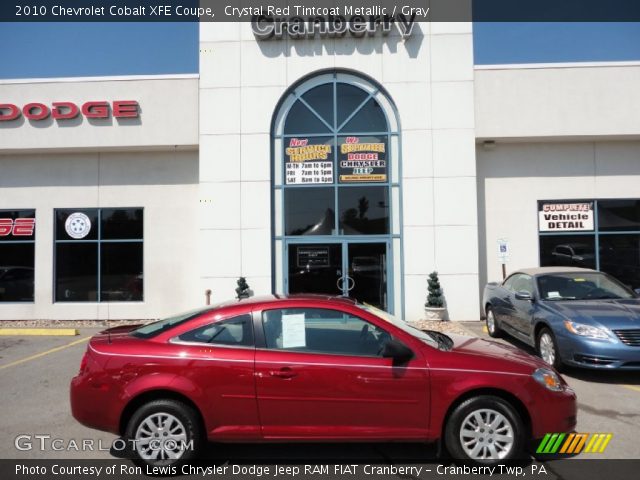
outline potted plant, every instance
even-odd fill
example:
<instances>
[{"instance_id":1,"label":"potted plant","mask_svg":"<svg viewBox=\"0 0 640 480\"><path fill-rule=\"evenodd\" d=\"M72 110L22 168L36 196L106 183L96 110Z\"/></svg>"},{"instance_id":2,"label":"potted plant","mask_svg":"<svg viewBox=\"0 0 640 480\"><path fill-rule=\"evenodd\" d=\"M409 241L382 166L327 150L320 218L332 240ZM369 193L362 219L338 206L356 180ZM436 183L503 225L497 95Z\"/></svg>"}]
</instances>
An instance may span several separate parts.
<instances>
[{"instance_id":1,"label":"potted plant","mask_svg":"<svg viewBox=\"0 0 640 480\"><path fill-rule=\"evenodd\" d=\"M252 295L252 292L245 278L246 277L240 277L237 281L237 286L235 290L237 299L241 299L248 298Z\"/></svg>"},{"instance_id":2,"label":"potted plant","mask_svg":"<svg viewBox=\"0 0 640 480\"><path fill-rule=\"evenodd\" d=\"M435 271L429 274L428 283L428 294L427 301L425 304L425 314L427 320L439 320L441 321L448 320L447 311L444 300L443 293L438 277L438 273Z\"/></svg>"}]
</instances>

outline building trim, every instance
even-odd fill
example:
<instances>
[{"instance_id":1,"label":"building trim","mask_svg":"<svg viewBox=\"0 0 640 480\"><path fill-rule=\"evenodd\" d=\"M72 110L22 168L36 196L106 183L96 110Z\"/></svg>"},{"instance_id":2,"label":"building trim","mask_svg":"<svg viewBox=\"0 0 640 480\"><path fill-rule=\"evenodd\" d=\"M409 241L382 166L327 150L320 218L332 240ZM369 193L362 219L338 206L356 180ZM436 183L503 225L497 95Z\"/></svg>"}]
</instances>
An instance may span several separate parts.
<instances>
[{"instance_id":1,"label":"building trim","mask_svg":"<svg viewBox=\"0 0 640 480\"><path fill-rule=\"evenodd\" d=\"M132 75L110 76L75 77L41 78L0 79L0 85L19 84L46 83L70 83L93 82L120 81L134 81L159 80L199 79L199 74L170 74L148 75Z\"/></svg>"},{"instance_id":2,"label":"building trim","mask_svg":"<svg viewBox=\"0 0 640 480\"><path fill-rule=\"evenodd\" d=\"M591 68L614 67L635 67L640 66L640 61L618 61L616 62L569 62L547 63L506 64L501 64L475 65L474 70L482 71L483 70L499 70L552 69L577 68Z\"/></svg>"}]
</instances>

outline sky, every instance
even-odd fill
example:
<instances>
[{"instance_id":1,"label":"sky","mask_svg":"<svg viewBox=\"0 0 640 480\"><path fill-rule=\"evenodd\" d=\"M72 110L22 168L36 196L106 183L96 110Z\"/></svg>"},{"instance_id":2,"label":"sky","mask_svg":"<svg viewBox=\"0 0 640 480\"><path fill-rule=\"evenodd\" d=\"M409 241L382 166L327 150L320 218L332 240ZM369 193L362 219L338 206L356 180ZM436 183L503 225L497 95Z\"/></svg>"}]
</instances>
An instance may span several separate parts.
<instances>
[{"instance_id":1,"label":"sky","mask_svg":"<svg viewBox=\"0 0 640 480\"><path fill-rule=\"evenodd\" d=\"M0 78L25 78L192 73L198 73L198 25L193 23L5 23L0 25ZM640 23L474 23L474 55L476 64L580 62L585 61L640 61Z\"/></svg>"}]
</instances>

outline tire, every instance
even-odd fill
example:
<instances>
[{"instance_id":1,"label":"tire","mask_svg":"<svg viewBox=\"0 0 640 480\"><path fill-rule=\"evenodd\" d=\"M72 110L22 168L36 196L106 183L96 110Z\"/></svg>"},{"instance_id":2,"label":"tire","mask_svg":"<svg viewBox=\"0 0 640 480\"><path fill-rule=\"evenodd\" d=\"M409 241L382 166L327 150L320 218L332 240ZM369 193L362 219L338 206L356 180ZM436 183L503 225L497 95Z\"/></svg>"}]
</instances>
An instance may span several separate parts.
<instances>
[{"instance_id":1,"label":"tire","mask_svg":"<svg viewBox=\"0 0 640 480\"><path fill-rule=\"evenodd\" d=\"M490 337L494 338L498 338L502 336L502 331L499 326L492 309L489 305L486 309L486 316L485 320L487 331Z\"/></svg>"},{"instance_id":2,"label":"tire","mask_svg":"<svg viewBox=\"0 0 640 480\"><path fill-rule=\"evenodd\" d=\"M561 359L555 338L553 334L549 328L545 327L541 329L536 338L536 350L538 354L546 363L554 368L558 371L561 371L563 367L563 363Z\"/></svg>"},{"instance_id":3,"label":"tire","mask_svg":"<svg viewBox=\"0 0 640 480\"><path fill-rule=\"evenodd\" d=\"M519 415L512 405L499 397L488 395L483 395L468 399L457 406L450 416L445 427L445 444L449 453L454 459L466 464L492 466L509 461L521 459L525 444L525 427Z\"/></svg>"},{"instance_id":4,"label":"tire","mask_svg":"<svg viewBox=\"0 0 640 480\"><path fill-rule=\"evenodd\" d=\"M202 445L204 437L200 426L199 417L192 407L178 401L165 399L152 401L140 407L131 417L126 427L125 436L134 456L134 462L140 465L163 466L175 465L194 458ZM155 439L161 443L156 446L149 445ZM189 447L190 443L192 448L180 448L185 446Z\"/></svg>"}]
</instances>

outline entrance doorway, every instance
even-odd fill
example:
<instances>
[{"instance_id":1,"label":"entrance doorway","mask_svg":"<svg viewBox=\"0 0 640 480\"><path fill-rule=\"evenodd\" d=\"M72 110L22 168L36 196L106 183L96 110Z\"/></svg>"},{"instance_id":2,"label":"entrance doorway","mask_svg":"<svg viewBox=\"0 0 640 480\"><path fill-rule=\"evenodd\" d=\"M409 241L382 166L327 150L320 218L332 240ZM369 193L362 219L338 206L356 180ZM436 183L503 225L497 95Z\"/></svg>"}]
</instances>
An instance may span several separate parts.
<instances>
[{"instance_id":1,"label":"entrance doorway","mask_svg":"<svg viewBox=\"0 0 640 480\"><path fill-rule=\"evenodd\" d=\"M388 310L389 284L387 280L389 241L377 241L355 242L349 241L314 243L301 243L292 241L287 244L287 293L312 293L345 296L353 298L363 303L367 303L384 310Z\"/></svg>"}]
</instances>

